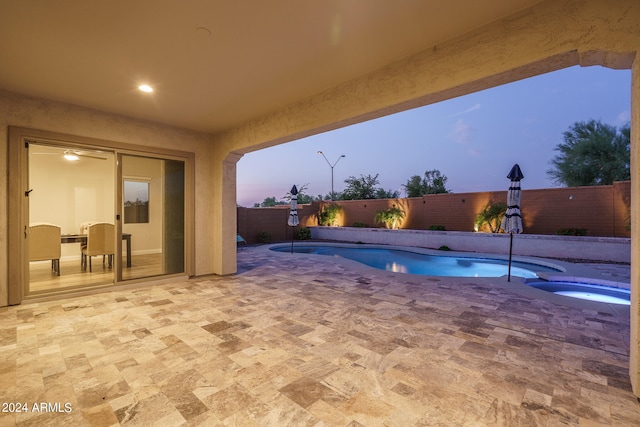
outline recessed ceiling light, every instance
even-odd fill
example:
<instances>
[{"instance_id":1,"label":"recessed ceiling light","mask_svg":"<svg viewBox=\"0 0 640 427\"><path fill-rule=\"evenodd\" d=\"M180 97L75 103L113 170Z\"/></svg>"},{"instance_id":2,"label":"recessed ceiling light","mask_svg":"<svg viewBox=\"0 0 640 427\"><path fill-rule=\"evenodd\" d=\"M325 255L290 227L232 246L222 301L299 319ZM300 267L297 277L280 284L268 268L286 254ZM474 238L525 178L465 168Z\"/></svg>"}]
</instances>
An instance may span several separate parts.
<instances>
[{"instance_id":1,"label":"recessed ceiling light","mask_svg":"<svg viewBox=\"0 0 640 427\"><path fill-rule=\"evenodd\" d=\"M143 84L139 86L138 89L144 92L150 93L154 91L152 87L146 84Z\"/></svg>"}]
</instances>

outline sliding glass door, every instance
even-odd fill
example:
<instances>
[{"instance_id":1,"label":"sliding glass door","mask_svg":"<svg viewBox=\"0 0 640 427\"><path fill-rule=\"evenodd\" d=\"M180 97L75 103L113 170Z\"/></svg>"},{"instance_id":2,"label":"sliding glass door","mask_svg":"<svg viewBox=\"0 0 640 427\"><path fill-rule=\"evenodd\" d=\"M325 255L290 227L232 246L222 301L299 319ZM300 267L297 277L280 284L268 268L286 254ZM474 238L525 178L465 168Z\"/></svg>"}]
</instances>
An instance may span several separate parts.
<instances>
[{"instance_id":1,"label":"sliding glass door","mask_svg":"<svg viewBox=\"0 0 640 427\"><path fill-rule=\"evenodd\" d=\"M121 280L128 280L163 275L185 273L185 161L126 154L121 154L120 158L121 208L120 219L122 239L123 237Z\"/></svg>"},{"instance_id":2,"label":"sliding glass door","mask_svg":"<svg viewBox=\"0 0 640 427\"><path fill-rule=\"evenodd\" d=\"M35 139L25 139L23 158L26 172L21 181L25 189L22 199L26 210L24 237L24 281L16 284L15 301L24 297L109 286L122 282L160 276L187 274L186 215L187 159L170 155L140 155L133 149L106 148L69 142Z\"/></svg>"}]
</instances>

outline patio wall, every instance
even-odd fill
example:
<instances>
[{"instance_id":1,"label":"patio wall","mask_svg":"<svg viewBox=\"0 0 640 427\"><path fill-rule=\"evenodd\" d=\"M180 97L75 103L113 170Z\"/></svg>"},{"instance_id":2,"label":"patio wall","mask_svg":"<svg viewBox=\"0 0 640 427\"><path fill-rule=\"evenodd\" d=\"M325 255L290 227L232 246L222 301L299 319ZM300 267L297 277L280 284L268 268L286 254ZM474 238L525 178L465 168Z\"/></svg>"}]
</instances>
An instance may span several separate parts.
<instances>
[{"instance_id":1,"label":"patio wall","mask_svg":"<svg viewBox=\"0 0 640 427\"><path fill-rule=\"evenodd\" d=\"M504 234L418 230L390 230L378 228L336 227L312 227L311 232L314 239L393 245L421 247L435 249L446 246L455 251L504 254L509 254L509 234ZM519 234L513 237L513 255L548 257L553 258L590 260L630 263L630 238L624 238Z\"/></svg>"},{"instance_id":2,"label":"patio wall","mask_svg":"<svg viewBox=\"0 0 640 427\"><path fill-rule=\"evenodd\" d=\"M630 201L630 181L624 181L605 186L579 187L523 190L521 203L525 233L539 235L555 235L558 230L564 228L586 228L588 236L607 237L630 237L630 232L627 227L628 208ZM337 201L344 209L338 219L338 226L352 226L356 221L370 227L378 227L374 220L375 212L396 205L402 207L407 214L401 228L415 230L427 230L434 225L444 226L447 231L473 231L474 217L491 201L506 201L506 191L437 194L414 198ZM256 242L258 233L262 231L270 232L274 241L291 240L291 229L287 226L288 206L278 206L271 208L238 208L238 232L250 243ZM320 207L320 202L307 205L299 205L298 211L302 226L318 225L315 216Z\"/></svg>"},{"instance_id":3,"label":"patio wall","mask_svg":"<svg viewBox=\"0 0 640 427\"><path fill-rule=\"evenodd\" d=\"M289 206L284 205L266 208L250 208L238 207L237 212L238 216L237 221L238 233L247 240L248 243L254 243L258 242L258 234L263 231L270 233L274 242L281 241L290 240L292 235L292 230L296 232L302 227L309 227L317 225L316 214L320 205L315 203L304 205L298 205L298 214L300 221L300 226L294 228L287 225L289 213Z\"/></svg>"}]
</instances>

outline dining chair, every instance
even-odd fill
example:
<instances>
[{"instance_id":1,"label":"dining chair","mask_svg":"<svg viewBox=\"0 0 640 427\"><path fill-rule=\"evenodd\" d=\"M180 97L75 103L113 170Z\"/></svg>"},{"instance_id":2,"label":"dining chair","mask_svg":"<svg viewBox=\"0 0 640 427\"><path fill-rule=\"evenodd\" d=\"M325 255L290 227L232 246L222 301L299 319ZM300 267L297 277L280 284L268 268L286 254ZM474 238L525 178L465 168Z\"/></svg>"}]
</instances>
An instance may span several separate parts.
<instances>
[{"instance_id":1,"label":"dining chair","mask_svg":"<svg viewBox=\"0 0 640 427\"><path fill-rule=\"evenodd\" d=\"M108 257L108 266L112 268L113 257L115 250L115 229L114 224L99 222L88 225L87 232L87 244L82 250L82 264L84 269L86 270L87 264L87 258L89 265L89 271L92 272L92 257L102 255L103 257L103 267L105 263L105 257Z\"/></svg>"},{"instance_id":2,"label":"dining chair","mask_svg":"<svg viewBox=\"0 0 640 427\"><path fill-rule=\"evenodd\" d=\"M38 223L40 224L34 224L29 227L29 261L38 261L51 260L52 271L60 277L61 238L61 227L53 224Z\"/></svg>"},{"instance_id":3,"label":"dining chair","mask_svg":"<svg viewBox=\"0 0 640 427\"><path fill-rule=\"evenodd\" d=\"M80 224L80 234L84 235L87 234L88 227L93 224L97 223L97 221L87 221Z\"/></svg>"},{"instance_id":4,"label":"dining chair","mask_svg":"<svg viewBox=\"0 0 640 427\"><path fill-rule=\"evenodd\" d=\"M97 221L87 221L80 224L80 230L79 234L82 235L87 235L88 227L92 224L97 223ZM80 243L81 257L81 265L84 269L85 268L85 264L84 263L86 259L85 258L82 254L82 252L86 247L86 239L85 241Z\"/></svg>"}]
</instances>

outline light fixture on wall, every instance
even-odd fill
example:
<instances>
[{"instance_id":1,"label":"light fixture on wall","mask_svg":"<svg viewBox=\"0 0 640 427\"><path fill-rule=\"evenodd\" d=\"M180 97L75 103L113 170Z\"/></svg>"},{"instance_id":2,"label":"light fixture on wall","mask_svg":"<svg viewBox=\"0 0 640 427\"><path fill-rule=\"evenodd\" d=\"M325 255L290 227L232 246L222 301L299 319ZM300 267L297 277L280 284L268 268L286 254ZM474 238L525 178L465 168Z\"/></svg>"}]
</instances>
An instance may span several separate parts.
<instances>
[{"instance_id":1,"label":"light fixture on wall","mask_svg":"<svg viewBox=\"0 0 640 427\"><path fill-rule=\"evenodd\" d=\"M75 161L79 160L79 156L74 152L70 150L66 150L64 153L63 157L67 160L70 161Z\"/></svg>"}]
</instances>

